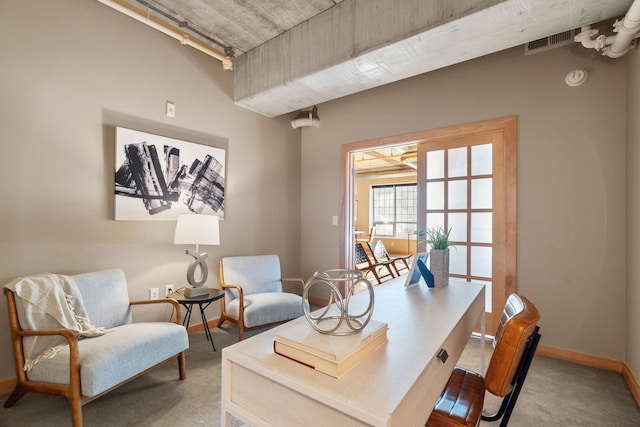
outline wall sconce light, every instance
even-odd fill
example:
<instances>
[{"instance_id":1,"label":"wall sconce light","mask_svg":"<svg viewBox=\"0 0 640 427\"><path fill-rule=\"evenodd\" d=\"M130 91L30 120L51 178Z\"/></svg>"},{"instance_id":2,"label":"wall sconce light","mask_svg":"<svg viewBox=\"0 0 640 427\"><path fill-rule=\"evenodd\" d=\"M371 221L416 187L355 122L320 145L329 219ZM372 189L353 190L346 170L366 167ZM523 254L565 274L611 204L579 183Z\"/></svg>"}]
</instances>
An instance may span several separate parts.
<instances>
[{"instance_id":1,"label":"wall sconce light","mask_svg":"<svg viewBox=\"0 0 640 427\"><path fill-rule=\"evenodd\" d=\"M199 252L199 245L220 245L219 228L219 217L210 215L185 214L178 216L176 226L174 238L174 244L196 244L195 251L187 249L185 253L194 257L194 261L189 266L187 272L187 282L193 287L185 289L185 296L189 297L205 295L209 293L209 287L203 286L206 281L208 276L208 268L206 262L208 254ZM195 270L200 268L200 279L195 279Z\"/></svg>"},{"instance_id":2,"label":"wall sconce light","mask_svg":"<svg viewBox=\"0 0 640 427\"><path fill-rule=\"evenodd\" d=\"M305 111L300 112L291 122L291 124L294 129L302 127L315 127L319 126L320 122L319 117L317 113L317 106L314 106L311 110Z\"/></svg>"}]
</instances>

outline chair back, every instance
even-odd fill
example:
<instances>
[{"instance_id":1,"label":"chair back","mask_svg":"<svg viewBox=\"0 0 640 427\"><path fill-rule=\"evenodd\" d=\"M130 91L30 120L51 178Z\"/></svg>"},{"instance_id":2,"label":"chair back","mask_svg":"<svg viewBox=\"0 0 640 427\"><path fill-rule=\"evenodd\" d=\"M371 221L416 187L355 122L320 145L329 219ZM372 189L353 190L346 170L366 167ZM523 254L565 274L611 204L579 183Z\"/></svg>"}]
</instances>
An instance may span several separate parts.
<instances>
[{"instance_id":1,"label":"chair back","mask_svg":"<svg viewBox=\"0 0 640 427\"><path fill-rule=\"evenodd\" d=\"M132 322L127 284L124 272L120 268L74 275L70 276L73 280L82 298L82 303L91 324L98 327L111 328ZM18 295L14 295L16 302L16 307L18 322L21 328L29 330L22 301ZM46 314L40 313L41 321L51 318Z\"/></svg>"},{"instance_id":2,"label":"chair back","mask_svg":"<svg viewBox=\"0 0 640 427\"><path fill-rule=\"evenodd\" d=\"M370 259L361 243L356 243L355 246L355 254L354 261L356 265L365 263L369 264L371 263Z\"/></svg>"},{"instance_id":3,"label":"chair back","mask_svg":"<svg viewBox=\"0 0 640 427\"><path fill-rule=\"evenodd\" d=\"M374 260L377 262L390 259L390 257L382 240L376 240L368 242L368 245L374 257Z\"/></svg>"},{"instance_id":4,"label":"chair back","mask_svg":"<svg viewBox=\"0 0 640 427\"><path fill-rule=\"evenodd\" d=\"M526 298L513 293L507 300L493 343L494 349L485 378L485 388L496 396L504 397L513 390L515 377L529 341L535 333L540 314L534 304Z\"/></svg>"},{"instance_id":5,"label":"chair back","mask_svg":"<svg viewBox=\"0 0 640 427\"><path fill-rule=\"evenodd\" d=\"M124 271L121 269L110 269L101 271L72 275L82 297L84 306L90 320L93 325L106 328L110 328L126 324L132 323L127 283Z\"/></svg>"},{"instance_id":6,"label":"chair back","mask_svg":"<svg viewBox=\"0 0 640 427\"><path fill-rule=\"evenodd\" d=\"M377 227L373 226L371 228L370 226L369 232L368 241L372 241L374 238L376 230L376 228Z\"/></svg>"},{"instance_id":7,"label":"chair back","mask_svg":"<svg viewBox=\"0 0 640 427\"><path fill-rule=\"evenodd\" d=\"M241 285L245 296L257 293L274 292L282 292L281 271L279 257L276 255L263 255L259 256L243 256L225 257L221 259L220 266L220 273L222 284L233 285ZM226 288L225 291L225 304L238 297L238 290Z\"/></svg>"}]
</instances>

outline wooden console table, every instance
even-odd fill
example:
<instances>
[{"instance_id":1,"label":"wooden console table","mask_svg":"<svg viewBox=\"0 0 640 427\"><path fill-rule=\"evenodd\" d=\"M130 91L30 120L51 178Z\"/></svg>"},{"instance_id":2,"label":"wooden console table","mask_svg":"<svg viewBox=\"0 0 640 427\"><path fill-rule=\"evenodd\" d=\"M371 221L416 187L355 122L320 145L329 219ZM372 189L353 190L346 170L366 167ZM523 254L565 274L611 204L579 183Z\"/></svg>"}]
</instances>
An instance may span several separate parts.
<instances>
[{"instance_id":1,"label":"wooden console table","mask_svg":"<svg viewBox=\"0 0 640 427\"><path fill-rule=\"evenodd\" d=\"M479 319L484 334L485 291L482 285L451 280L450 285L442 289L430 289L422 285L409 288L403 288L404 276L375 287L375 305L373 318L389 323L388 344L374 352L338 380L273 353L273 341L282 325L226 348L222 352L222 384L221 425L230 427L232 416L250 426L423 426L436 402ZM368 296L364 292L352 298L353 312L358 312L357 307L366 307ZM443 347L449 355L444 364L436 357ZM303 317L292 322L307 322Z\"/></svg>"}]
</instances>

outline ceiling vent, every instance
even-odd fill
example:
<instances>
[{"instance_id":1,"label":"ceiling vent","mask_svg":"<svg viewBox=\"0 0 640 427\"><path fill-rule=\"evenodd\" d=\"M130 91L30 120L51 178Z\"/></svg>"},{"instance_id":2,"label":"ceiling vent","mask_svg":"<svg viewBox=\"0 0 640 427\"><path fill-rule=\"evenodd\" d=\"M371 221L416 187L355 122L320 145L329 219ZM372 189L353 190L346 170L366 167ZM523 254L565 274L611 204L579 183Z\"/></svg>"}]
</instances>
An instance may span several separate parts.
<instances>
[{"instance_id":1,"label":"ceiling vent","mask_svg":"<svg viewBox=\"0 0 640 427\"><path fill-rule=\"evenodd\" d=\"M576 34L576 30L570 30L559 33L550 36L526 43L524 46L525 50L525 55L528 55L552 49L574 43L574 38Z\"/></svg>"}]
</instances>

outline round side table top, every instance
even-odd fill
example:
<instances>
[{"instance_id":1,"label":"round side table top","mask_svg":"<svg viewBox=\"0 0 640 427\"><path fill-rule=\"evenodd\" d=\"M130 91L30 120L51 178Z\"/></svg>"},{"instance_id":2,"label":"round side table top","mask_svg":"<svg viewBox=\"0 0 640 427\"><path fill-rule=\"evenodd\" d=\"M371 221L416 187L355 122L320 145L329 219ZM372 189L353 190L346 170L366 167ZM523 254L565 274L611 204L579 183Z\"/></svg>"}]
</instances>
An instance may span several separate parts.
<instances>
[{"instance_id":1,"label":"round side table top","mask_svg":"<svg viewBox=\"0 0 640 427\"><path fill-rule=\"evenodd\" d=\"M173 299L181 303L183 302L192 303L202 303L211 302L221 298L224 296L224 291L216 288L209 288L209 292L208 294L191 297L184 296L185 287L174 292L167 296L167 298Z\"/></svg>"}]
</instances>

